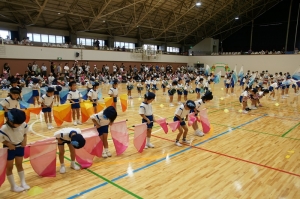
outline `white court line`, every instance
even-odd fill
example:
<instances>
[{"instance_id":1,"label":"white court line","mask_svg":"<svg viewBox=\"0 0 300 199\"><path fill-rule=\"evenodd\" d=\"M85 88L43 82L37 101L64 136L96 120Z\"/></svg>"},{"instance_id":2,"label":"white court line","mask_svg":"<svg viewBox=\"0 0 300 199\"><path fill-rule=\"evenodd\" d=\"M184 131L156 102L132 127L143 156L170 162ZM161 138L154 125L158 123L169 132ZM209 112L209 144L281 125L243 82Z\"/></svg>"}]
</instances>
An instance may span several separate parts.
<instances>
[{"instance_id":1,"label":"white court line","mask_svg":"<svg viewBox=\"0 0 300 199\"><path fill-rule=\"evenodd\" d=\"M34 134L41 137L46 138L50 138L52 137L48 137L37 133L32 129L34 128L32 128L35 123L39 121L37 119L36 121L32 123L29 127L29 131L30 131Z\"/></svg>"}]
</instances>

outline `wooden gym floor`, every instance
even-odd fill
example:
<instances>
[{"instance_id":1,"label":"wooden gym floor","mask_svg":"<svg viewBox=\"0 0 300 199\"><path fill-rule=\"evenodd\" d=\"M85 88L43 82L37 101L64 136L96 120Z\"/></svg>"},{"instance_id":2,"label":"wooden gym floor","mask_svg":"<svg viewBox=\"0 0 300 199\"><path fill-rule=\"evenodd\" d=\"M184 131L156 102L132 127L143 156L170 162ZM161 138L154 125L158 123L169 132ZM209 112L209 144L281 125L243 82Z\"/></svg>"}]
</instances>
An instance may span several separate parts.
<instances>
[{"instance_id":1,"label":"wooden gym floor","mask_svg":"<svg viewBox=\"0 0 300 199\"><path fill-rule=\"evenodd\" d=\"M129 101L127 112L123 113L119 112L118 120L128 119L127 125L130 133L130 145L126 152L120 156L116 157L113 144L110 139L109 147L114 156L106 159L95 157L93 166L88 169L76 171L70 169L69 154L65 155L67 170L66 174L59 174L59 163L57 157L57 176L53 178L41 178L33 171L28 160L24 160L24 165L27 182L31 187L37 186L43 189L43 193L36 196L29 196L27 192L19 193L9 192L9 185L7 180L0 189L0 198L85 198L95 198L99 199L114 198L214 198L280 198L291 199L300 198L300 145L299 98L294 95L291 89L289 99L281 99L276 95L277 101L271 101L266 98L261 99L263 106L246 114L240 113L241 107L238 100L241 89L236 90L236 96L225 97L222 83L214 86L213 90L214 100L206 105L213 130L203 137L196 137L192 128L189 128L188 139L193 139L191 146L176 147L174 142L177 132L165 134L157 124L154 124L152 142L156 147L152 149L147 149L140 155L132 145L133 133L131 126L142 122L137 110L142 99L138 99L136 88L133 92L134 99ZM168 98L162 94L161 88L157 93L157 99L153 102L154 114L157 118L163 117L171 121L177 106L169 107ZM39 117L32 114L30 124L32 131L27 138L29 142L39 140L45 137L51 137L57 129L47 130L44 122L41 123ZM93 122L89 121L79 127L83 129L91 127ZM108 85L102 86L103 96L107 96ZM126 89L125 85L119 85L120 94L125 93ZM16 181L19 185L18 173L14 170ZM190 94L189 99L195 100L196 94ZM63 127L74 126L64 122ZM228 109L228 114L223 110Z\"/></svg>"}]
</instances>

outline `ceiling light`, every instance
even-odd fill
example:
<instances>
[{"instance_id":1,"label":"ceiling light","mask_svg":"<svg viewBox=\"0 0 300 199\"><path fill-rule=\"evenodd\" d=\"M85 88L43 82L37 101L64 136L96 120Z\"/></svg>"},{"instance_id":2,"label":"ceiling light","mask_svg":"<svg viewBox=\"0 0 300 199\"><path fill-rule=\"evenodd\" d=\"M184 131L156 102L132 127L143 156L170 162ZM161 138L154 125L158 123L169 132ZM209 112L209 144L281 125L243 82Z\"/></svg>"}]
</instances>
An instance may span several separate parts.
<instances>
[{"instance_id":1,"label":"ceiling light","mask_svg":"<svg viewBox=\"0 0 300 199\"><path fill-rule=\"evenodd\" d=\"M60 14L62 13L57 13Z\"/></svg>"},{"instance_id":2,"label":"ceiling light","mask_svg":"<svg viewBox=\"0 0 300 199\"><path fill-rule=\"evenodd\" d=\"M201 2L197 2L196 5L197 6L201 6Z\"/></svg>"},{"instance_id":3,"label":"ceiling light","mask_svg":"<svg viewBox=\"0 0 300 199\"><path fill-rule=\"evenodd\" d=\"M103 20L103 23L105 23L105 20Z\"/></svg>"},{"instance_id":4,"label":"ceiling light","mask_svg":"<svg viewBox=\"0 0 300 199\"><path fill-rule=\"evenodd\" d=\"M235 20L238 20L239 18L240 17L235 17Z\"/></svg>"}]
</instances>

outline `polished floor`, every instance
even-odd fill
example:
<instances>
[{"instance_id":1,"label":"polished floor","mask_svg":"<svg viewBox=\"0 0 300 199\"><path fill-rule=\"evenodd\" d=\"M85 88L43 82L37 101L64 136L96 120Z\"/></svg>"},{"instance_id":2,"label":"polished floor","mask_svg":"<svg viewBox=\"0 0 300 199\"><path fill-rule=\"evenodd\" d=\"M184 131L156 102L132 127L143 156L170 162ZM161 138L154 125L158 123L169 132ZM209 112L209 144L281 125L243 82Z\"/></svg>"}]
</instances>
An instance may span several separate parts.
<instances>
[{"instance_id":1,"label":"polished floor","mask_svg":"<svg viewBox=\"0 0 300 199\"><path fill-rule=\"evenodd\" d=\"M170 132L166 135L157 124L154 124L152 142L156 147L152 149L147 149L141 154L137 152L132 143L133 133L131 126L142 122L137 110L141 101L138 97L136 90L133 91L133 99L128 102L128 110L124 113L119 112L118 120L128 119L127 125L129 129L131 144L123 155L116 156L111 139L108 146L113 153L113 157L105 159L95 157L93 166L88 169L76 171L70 169L69 154L65 155L67 170L67 174L60 174L58 170L55 178L40 178L32 169L27 159L23 160L27 182L30 186L39 188L42 192L32 197L28 192L16 193L10 192L7 180L0 189L0 198L6 199L11 198L88 198L95 198L99 199L114 198L205 198L213 199L230 198L268 198L293 199L300 198L300 131L299 98L290 91L288 99L281 99L277 94L276 101L271 101L266 98L261 99L263 106L246 114L241 113L241 106L237 100L242 90L237 89L236 94L226 98L222 84L218 84L213 87L214 100L209 103L205 104L212 127L211 132L202 137L194 136L193 128L189 128L188 138L193 140L192 145L180 147L175 146L174 142L177 132ZM168 97L162 94L161 88L153 104L155 118L168 118L168 122L172 120L176 107L169 107ZM29 142L51 137L57 129L47 130L44 122L41 121L39 116L32 115L30 123L31 132L28 137ZM79 127L83 129L91 127L93 122L89 121ZM109 85L102 86L103 96L106 96ZM125 85L119 85L121 95L126 92ZM197 94L190 94L188 99L195 99ZM70 123L64 123L62 127L74 126ZM19 183L15 169L15 180ZM59 162L56 169L59 170ZM117 110L121 110L120 105Z\"/></svg>"}]
</instances>

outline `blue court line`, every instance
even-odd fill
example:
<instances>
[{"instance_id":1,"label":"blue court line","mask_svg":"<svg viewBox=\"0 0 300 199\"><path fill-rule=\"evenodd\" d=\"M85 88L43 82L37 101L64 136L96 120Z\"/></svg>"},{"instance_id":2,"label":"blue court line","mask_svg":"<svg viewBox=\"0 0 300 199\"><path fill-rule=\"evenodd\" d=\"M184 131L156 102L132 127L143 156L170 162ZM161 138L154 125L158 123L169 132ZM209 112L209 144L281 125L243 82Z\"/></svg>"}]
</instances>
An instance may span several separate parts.
<instances>
[{"instance_id":1,"label":"blue court line","mask_svg":"<svg viewBox=\"0 0 300 199\"><path fill-rule=\"evenodd\" d=\"M211 140L215 139L219 137L235 130L239 128L249 124L266 116L268 115L266 114L263 115L238 126L234 127L230 130L228 130L212 137L206 140L196 144L193 146L198 146L203 144ZM95 190L104 186L108 184L109 183L105 182L90 188L72 196L71 196L66 199L73 199L81 196L85 194ZM137 172L145 169L159 163L165 160L165 158L162 158L139 168L133 171L133 173L135 173ZM192 147L188 147L171 155L170 154L169 158L176 156L189 150L193 148ZM121 179L128 176L127 172L126 174L121 175L111 180L113 182Z\"/></svg>"}]
</instances>

